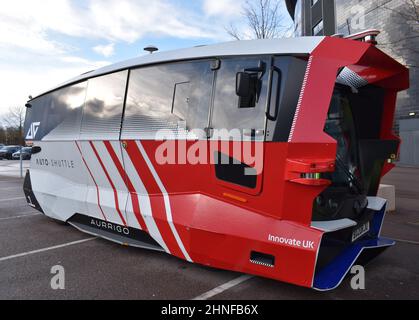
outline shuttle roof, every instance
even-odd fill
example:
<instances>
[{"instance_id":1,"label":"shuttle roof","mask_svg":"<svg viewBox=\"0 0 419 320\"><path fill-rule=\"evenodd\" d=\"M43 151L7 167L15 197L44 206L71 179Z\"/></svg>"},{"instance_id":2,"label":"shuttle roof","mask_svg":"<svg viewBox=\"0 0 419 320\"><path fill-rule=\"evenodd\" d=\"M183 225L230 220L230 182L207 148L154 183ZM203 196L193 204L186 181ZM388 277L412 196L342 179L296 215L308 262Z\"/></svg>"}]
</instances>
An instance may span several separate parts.
<instances>
[{"instance_id":1,"label":"shuttle roof","mask_svg":"<svg viewBox=\"0 0 419 320\"><path fill-rule=\"evenodd\" d=\"M153 64L186 60L210 58L215 57L226 57L230 56L275 54L280 55L290 54L295 55L301 55L310 54L325 37L300 37L298 38L289 38L235 41L209 45L199 46L190 48L159 52L145 55L114 64L92 71L82 74L36 96L39 96L68 85L79 82L94 77L130 68Z\"/></svg>"}]
</instances>

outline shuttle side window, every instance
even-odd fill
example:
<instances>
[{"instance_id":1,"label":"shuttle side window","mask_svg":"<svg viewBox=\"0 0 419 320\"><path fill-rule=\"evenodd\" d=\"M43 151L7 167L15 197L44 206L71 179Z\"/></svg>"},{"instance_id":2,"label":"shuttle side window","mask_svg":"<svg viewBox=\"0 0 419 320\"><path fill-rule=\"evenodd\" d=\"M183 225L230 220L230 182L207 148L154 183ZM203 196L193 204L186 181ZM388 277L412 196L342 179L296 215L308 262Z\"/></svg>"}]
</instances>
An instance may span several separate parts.
<instances>
[{"instance_id":1,"label":"shuttle side window","mask_svg":"<svg viewBox=\"0 0 419 320\"><path fill-rule=\"evenodd\" d=\"M72 86L61 89L52 93L48 113L48 124L53 130L43 139L46 141L56 141L75 140L79 138L83 108L85 102L87 82L83 82Z\"/></svg>"},{"instance_id":2,"label":"shuttle side window","mask_svg":"<svg viewBox=\"0 0 419 320\"><path fill-rule=\"evenodd\" d=\"M30 102L31 108L27 108L25 120L24 129L25 140L32 141L39 141L43 139L52 129L48 122L48 109L51 102L51 95L47 94L36 98Z\"/></svg>"},{"instance_id":3,"label":"shuttle side window","mask_svg":"<svg viewBox=\"0 0 419 320\"><path fill-rule=\"evenodd\" d=\"M84 82L57 90L37 98L30 102L31 108L28 109L25 124L25 139L30 140L59 141L75 140L79 137L82 113L83 106L85 101L86 89L86 82Z\"/></svg>"},{"instance_id":4,"label":"shuttle side window","mask_svg":"<svg viewBox=\"0 0 419 320\"><path fill-rule=\"evenodd\" d=\"M87 89L86 100L84 109L80 135L80 140L119 140L120 131L123 108L128 71L124 71L95 78L89 79Z\"/></svg>"},{"instance_id":5,"label":"shuttle side window","mask_svg":"<svg viewBox=\"0 0 419 320\"><path fill-rule=\"evenodd\" d=\"M238 129L242 137L253 137L258 140L263 140L264 136L265 122L265 113L267 92L269 68L269 59L260 60L260 58L233 58L231 59L225 59L221 61L221 68L218 70L215 91L212 121L212 128L220 130L225 129L229 130ZM245 107L239 97L236 90L237 78L238 73L243 73L249 70L255 70L262 65L266 66L266 71L255 75L261 76L258 82L258 98L252 103ZM236 141L236 136L234 133L234 138Z\"/></svg>"},{"instance_id":6,"label":"shuttle side window","mask_svg":"<svg viewBox=\"0 0 419 320\"><path fill-rule=\"evenodd\" d=\"M189 62L175 63L136 69L131 71L124 120L122 130L122 139L156 139L156 134L164 132L172 134L177 137L181 134L196 129L203 129L207 126L213 74L211 70L209 61L193 61Z\"/></svg>"}]
</instances>

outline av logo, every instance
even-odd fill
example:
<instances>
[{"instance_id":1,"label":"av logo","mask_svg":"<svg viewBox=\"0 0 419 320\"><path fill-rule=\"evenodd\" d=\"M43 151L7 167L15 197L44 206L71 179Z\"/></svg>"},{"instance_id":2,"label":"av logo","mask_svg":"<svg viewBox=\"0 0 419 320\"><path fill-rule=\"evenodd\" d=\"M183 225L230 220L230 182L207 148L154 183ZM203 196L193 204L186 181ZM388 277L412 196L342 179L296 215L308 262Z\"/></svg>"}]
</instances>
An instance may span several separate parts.
<instances>
[{"instance_id":1,"label":"av logo","mask_svg":"<svg viewBox=\"0 0 419 320\"><path fill-rule=\"evenodd\" d=\"M30 127L28 133L26 137L27 140L35 139L37 133L40 125L42 123L38 122L33 122Z\"/></svg>"}]
</instances>

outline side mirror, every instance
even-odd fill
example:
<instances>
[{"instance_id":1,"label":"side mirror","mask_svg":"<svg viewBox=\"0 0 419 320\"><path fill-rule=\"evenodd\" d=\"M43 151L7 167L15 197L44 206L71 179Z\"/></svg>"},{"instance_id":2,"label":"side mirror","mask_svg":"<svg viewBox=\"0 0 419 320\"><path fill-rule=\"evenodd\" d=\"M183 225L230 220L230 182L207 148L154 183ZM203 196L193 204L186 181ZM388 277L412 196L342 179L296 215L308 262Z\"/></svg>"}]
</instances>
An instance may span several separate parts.
<instances>
[{"instance_id":1,"label":"side mirror","mask_svg":"<svg viewBox=\"0 0 419 320\"><path fill-rule=\"evenodd\" d=\"M236 92L237 96L244 98L249 96L251 93L251 84L252 82L250 74L245 72L238 72L236 75Z\"/></svg>"},{"instance_id":2,"label":"side mirror","mask_svg":"<svg viewBox=\"0 0 419 320\"><path fill-rule=\"evenodd\" d=\"M238 72L236 75L236 93L239 98L239 108L254 108L259 99L260 92L261 88L261 80L258 79L258 75L254 73L242 72Z\"/></svg>"},{"instance_id":3,"label":"side mirror","mask_svg":"<svg viewBox=\"0 0 419 320\"><path fill-rule=\"evenodd\" d=\"M35 147L32 147L31 153L33 154L37 154L41 152L42 151L41 147L37 146L33 146Z\"/></svg>"}]
</instances>

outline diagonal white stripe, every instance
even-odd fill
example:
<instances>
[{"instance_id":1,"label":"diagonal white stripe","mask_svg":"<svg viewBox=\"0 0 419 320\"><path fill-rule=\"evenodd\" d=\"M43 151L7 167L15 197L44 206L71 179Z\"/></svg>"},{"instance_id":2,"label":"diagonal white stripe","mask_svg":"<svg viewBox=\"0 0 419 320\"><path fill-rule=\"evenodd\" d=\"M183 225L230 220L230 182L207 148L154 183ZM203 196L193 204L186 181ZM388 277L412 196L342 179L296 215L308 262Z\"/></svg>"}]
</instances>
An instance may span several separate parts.
<instances>
[{"instance_id":1,"label":"diagonal white stripe","mask_svg":"<svg viewBox=\"0 0 419 320\"><path fill-rule=\"evenodd\" d=\"M126 172L130 177L132 183L138 196L140 204L140 210L145 222L150 235L166 252L170 254L170 251L162 237L152 214L150 199L146 189L143 182L130 158L125 149L123 149L123 154Z\"/></svg>"},{"instance_id":2,"label":"diagonal white stripe","mask_svg":"<svg viewBox=\"0 0 419 320\"><path fill-rule=\"evenodd\" d=\"M128 198L129 193L124 180L121 176L103 141L98 142L91 142L93 143L100 158L109 175L116 190L116 194L118 199L119 204L119 208L125 220L127 216L126 209ZM116 143L110 141L111 146L116 154L118 159L120 158L119 153L120 153L120 149L114 145ZM119 215L116 208L116 202L112 201L112 209L115 211L115 214L120 221ZM109 191L112 191L112 195L114 192L108 180L110 186ZM119 144L119 141L115 142Z\"/></svg>"},{"instance_id":3,"label":"diagonal white stripe","mask_svg":"<svg viewBox=\"0 0 419 320\"><path fill-rule=\"evenodd\" d=\"M86 173L88 176L87 192L85 200L88 211L89 216L94 217L98 219L103 219L107 220L108 218L104 210L103 209L101 201L102 197L99 185L97 185L97 177L95 177L95 174L89 163L89 161L84 152L86 147L82 145L89 142L79 142L75 141L79 154L81 158L81 162L83 166L86 170ZM99 193L99 199L97 198Z\"/></svg>"},{"instance_id":4,"label":"diagonal white stripe","mask_svg":"<svg viewBox=\"0 0 419 320\"><path fill-rule=\"evenodd\" d=\"M114 191L111 184L106 175L105 171L102 167L99 160L94 151L93 146L101 158L100 150L97 147L97 145L103 142L98 143L98 141L92 141L93 147L88 140L86 141L82 150L85 158L94 176L99 189L100 199L100 204L103 211L108 221L118 224L122 224L122 222L118 212L117 213L114 195ZM96 215L99 214L99 208L97 205L93 205L94 210ZM110 174L105 165L106 165L104 161L100 158L109 174ZM90 205L95 203L93 201L89 201ZM120 208L122 215L123 213L121 206ZM124 201L123 206L127 205ZM118 202L120 199L118 196ZM88 199L93 200L93 198Z\"/></svg>"},{"instance_id":5,"label":"diagonal white stripe","mask_svg":"<svg viewBox=\"0 0 419 320\"><path fill-rule=\"evenodd\" d=\"M172 214L169 197L165 188L157 173L148 156L140 141L137 141L137 144L141 153L149 168L152 174L162 193L164 200L166 211L167 220L174 236L179 246L187 261L193 262L190 257L184 246L176 229L173 223L173 219Z\"/></svg>"},{"instance_id":6,"label":"diagonal white stripe","mask_svg":"<svg viewBox=\"0 0 419 320\"><path fill-rule=\"evenodd\" d=\"M307 66L307 67L303 81L302 87L300 93L299 99L297 104L296 111L294 116L292 125L289 136L288 142L292 142L293 137L298 118L302 103L302 99L303 99L308 80L308 78L310 74L311 67L313 59L313 56L310 56Z\"/></svg>"}]
</instances>

